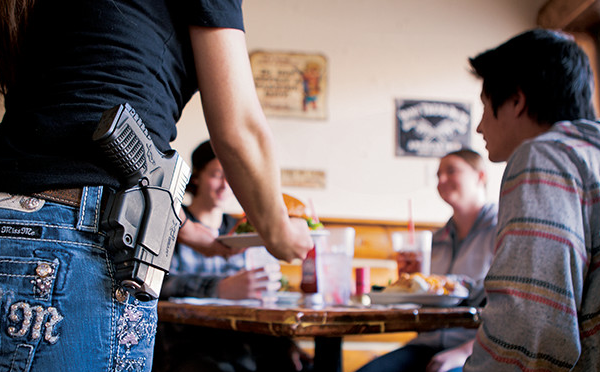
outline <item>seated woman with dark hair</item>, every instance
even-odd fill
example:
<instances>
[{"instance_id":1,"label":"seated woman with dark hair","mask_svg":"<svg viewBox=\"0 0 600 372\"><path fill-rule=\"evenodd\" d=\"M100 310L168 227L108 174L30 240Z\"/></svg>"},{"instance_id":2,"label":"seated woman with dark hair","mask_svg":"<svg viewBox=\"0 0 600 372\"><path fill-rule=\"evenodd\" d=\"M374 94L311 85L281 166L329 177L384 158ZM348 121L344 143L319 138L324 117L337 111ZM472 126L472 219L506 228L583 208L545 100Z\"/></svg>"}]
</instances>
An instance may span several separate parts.
<instances>
[{"instance_id":1,"label":"seated woman with dark hair","mask_svg":"<svg viewBox=\"0 0 600 372\"><path fill-rule=\"evenodd\" d=\"M206 141L195 150L192 156L193 173L187 189L193 196L190 206L184 207L185 215L184 224L189 227L186 231L191 232L183 240L181 235L174 253L169 275L165 278L161 298L166 299L174 297L216 297L226 299L239 299L260 298L260 292L279 284L278 279L264 274L263 269L245 270L245 252L237 252L215 240L220 235L227 234L238 221L230 215L223 213L224 204L233 196L220 163L213 152L210 142ZM309 364L309 358L288 338L251 334L167 323L159 323L155 350L154 371L206 371L213 372L280 371L303 371L303 363ZM181 241L190 242L195 248L185 245Z\"/></svg>"}]
</instances>

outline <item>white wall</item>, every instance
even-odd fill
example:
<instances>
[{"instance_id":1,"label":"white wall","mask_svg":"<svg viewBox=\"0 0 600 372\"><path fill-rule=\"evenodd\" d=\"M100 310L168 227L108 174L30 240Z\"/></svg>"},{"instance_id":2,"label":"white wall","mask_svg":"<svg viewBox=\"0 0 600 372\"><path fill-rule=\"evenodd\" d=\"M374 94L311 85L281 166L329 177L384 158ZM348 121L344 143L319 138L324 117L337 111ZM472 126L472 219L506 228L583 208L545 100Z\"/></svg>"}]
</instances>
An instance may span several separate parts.
<instances>
[{"instance_id":1,"label":"white wall","mask_svg":"<svg viewBox=\"0 0 600 372\"><path fill-rule=\"evenodd\" d=\"M440 223L450 216L451 210L439 197L436 190L437 159L395 156L395 99L427 99L470 103L472 118L472 147L487 156L482 138L475 132L481 113L479 97L481 85L468 71L467 58L494 46L518 33L535 26L537 12L547 0L246 0L244 4L247 41L250 52L254 50L324 54L328 61L328 119L321 121L280 118L268 118L277 139L280 165L284 168L322 170L326 171L327 183L326 189L288 188L284 190L304 200L312 199L318 213L323 216L394 220L406 220L408 216L408 200L412 199L415 220ZM178 126L179 136L173 145L187 160L197 144L208 137L201 112L199 100L196 96L186 108ZM503 165L489 163L490 174L489 199L496 201ZM237 203L232 203L228 211L241 212Z\"/></svg>"}]
</instances>

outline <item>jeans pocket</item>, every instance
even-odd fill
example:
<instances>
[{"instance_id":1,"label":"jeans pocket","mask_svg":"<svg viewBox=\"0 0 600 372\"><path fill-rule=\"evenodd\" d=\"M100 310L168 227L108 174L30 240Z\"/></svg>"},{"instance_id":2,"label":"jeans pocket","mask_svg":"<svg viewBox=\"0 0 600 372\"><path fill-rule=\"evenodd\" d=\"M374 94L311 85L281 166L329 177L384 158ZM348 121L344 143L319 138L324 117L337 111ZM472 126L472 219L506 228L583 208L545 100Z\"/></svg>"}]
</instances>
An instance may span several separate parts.
<instances>
[{"instance_id":1,"label":"jeans pocket","mask_svg":"<svg viewBox=\"0 0 600 372\"><path fill-rule=\"evenodd\" d=\"M54 344L59 340L58 327L63 318L58 309L50 305L59 261L30 257L9 257L5 256L0 258L0 329L0 370L17 371L26 371L30 369L34 354L40 343Z\"/></svg>"}]
</instances>

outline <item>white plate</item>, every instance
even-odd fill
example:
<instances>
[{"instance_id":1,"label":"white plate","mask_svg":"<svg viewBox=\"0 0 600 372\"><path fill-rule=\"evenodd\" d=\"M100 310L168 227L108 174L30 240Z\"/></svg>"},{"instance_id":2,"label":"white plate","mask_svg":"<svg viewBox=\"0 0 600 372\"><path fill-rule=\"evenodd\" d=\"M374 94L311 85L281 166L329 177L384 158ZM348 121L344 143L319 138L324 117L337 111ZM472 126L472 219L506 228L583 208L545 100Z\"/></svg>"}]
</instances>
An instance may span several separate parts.
<instances>
[{"instance_id":1,"label":"white plate","mask_svg":"<svg viewBox=\"0 0 600 372\"><path fill-rule=\"evenodd\" d=\"M231 300L227 299L213 298L202 298L186 297L184 298L170 298L169 301L175 303L189 304L196 305L218 305L231 306L235 305L242 306L260 306L262 301L255 299Z\"/></svg>"},{"instance_id":2,"label":"white plate","mask_svg":"<svg viewBox=\"0 0 600 372\"><path fill-rule=\"evenodd\" d=\"M276 293L277 299L277 304L283 306L296 306L301 298L302 294L298 292L293 292L281 291Z\"/></svg>"},{"instance_id":3,"label":"white plate","mask_svg":"<svg viewBox=\"0 0 600 372\"><path fill-rule=\"evenodd\" d=\"M391 304L412 303L430 306L454 306L458 304L467 297L448 295L422 294L413 294L393 292L372 292L368 294L371 299L372 304Z\"/></svg>"},{"instance_id":4,"label":"white plate","mask_svg":"<svg viewBox=\"0 0 600 372\"><path fill-rule=\"evenodd\" d=\"M216 240L229 247L234 248L240 248L260 246L264 246L264 243L261 237L256 233L243 233L245 234L224 235L217 237ZM310 236L315 237L329 235L329 231L325 230L314 230L310 232Z\"/></svg>"}]
</instances>

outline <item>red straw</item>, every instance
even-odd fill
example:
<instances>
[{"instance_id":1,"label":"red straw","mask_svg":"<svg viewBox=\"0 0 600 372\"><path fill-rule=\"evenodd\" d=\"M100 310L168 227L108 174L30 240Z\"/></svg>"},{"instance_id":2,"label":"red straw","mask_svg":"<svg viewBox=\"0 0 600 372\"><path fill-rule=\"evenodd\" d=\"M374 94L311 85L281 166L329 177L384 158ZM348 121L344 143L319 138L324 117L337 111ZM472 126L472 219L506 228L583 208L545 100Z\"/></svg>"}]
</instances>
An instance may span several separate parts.
<instances>
[{"instance_id":1,"label":"red straw","mask_svg":"<svg viewBox=\"0 0 600 372\"><path fill-rule=\"evenodd\" d=\"M319 223L319 220L315 210L313 202L311 198L308 199L310 210L311 208L312 217L314 221L314 222Z\"/></svg>"},{"instance_id":2,"label":"red straw","mask_svg":"<svg viewBox=\"0 0 600 372\"><path fill-rule=\"evenodd\" d=\"M412 201L410 198L408 201L408 212L409 214L408 219L409 239L409 244L412 244L411 245L415 243L415 226L413 218L412 207Z\"/></svg>"}]
</instances>

